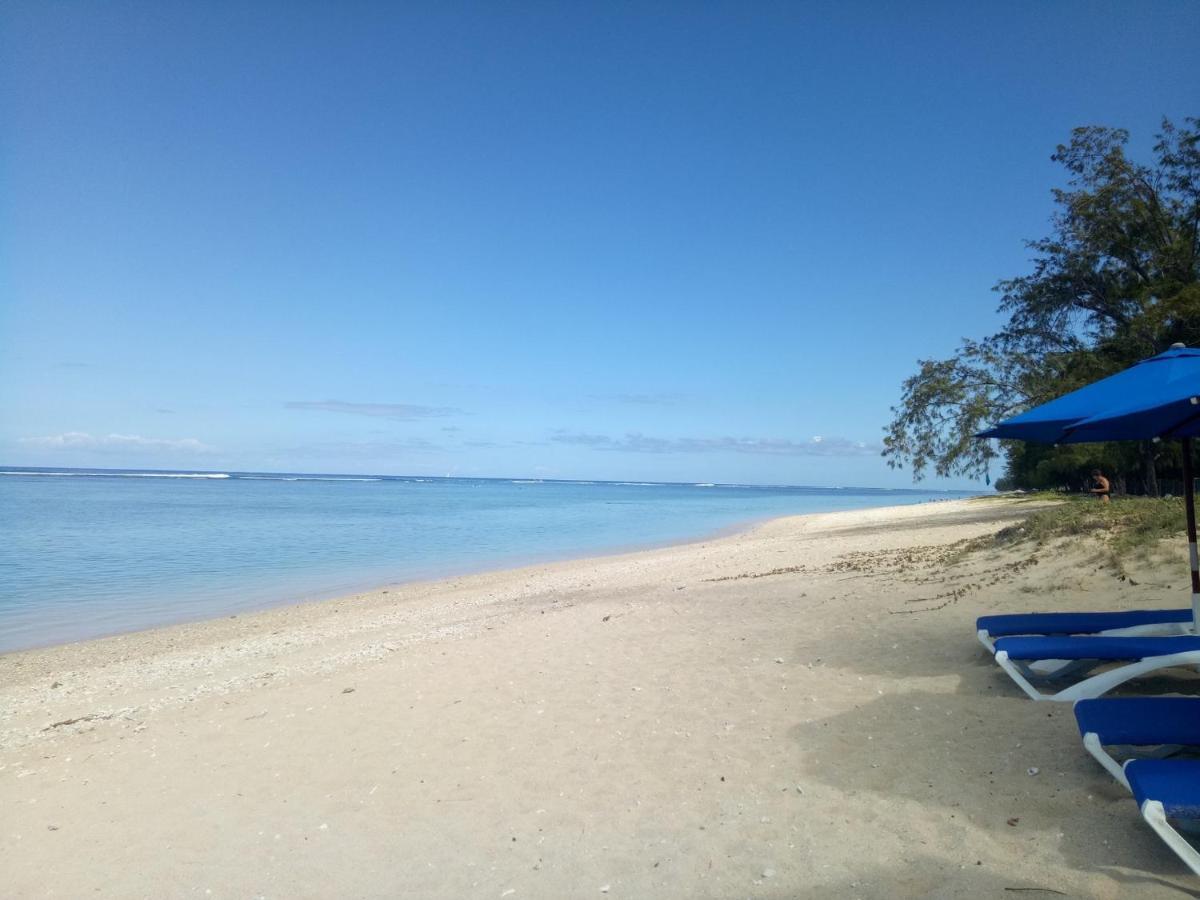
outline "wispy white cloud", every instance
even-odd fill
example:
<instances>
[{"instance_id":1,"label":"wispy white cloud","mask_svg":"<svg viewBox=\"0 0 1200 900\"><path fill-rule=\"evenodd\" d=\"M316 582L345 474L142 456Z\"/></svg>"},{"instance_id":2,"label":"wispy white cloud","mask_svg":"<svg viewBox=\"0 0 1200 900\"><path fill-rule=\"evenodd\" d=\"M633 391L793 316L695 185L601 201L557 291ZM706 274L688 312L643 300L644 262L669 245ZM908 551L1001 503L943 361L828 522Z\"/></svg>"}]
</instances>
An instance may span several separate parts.
<instances>
[{"instance_id":1,"label":"wispy white cloud","mask_svg":"<svg viewBox=\"0 0 1200 900\"><path fill-rule=\"evenodd\" d=\"M22 438L20 442L28 446L59 450L128 450L152 452L184 452L203 453L212 452L212 448L195 438L170 439L146 437L139 435L112 433L105 435L95 435L84 432L66 432L54 435Z\"/></svg>"},{"instance_id":2,"label":"wispy white cloud","mask_svg":"<svg viewBox=\"0 0 1200 900\"><path fill-rule=\"evenodd\" d=\"M332 400L322 401L288 401L284 407L291 409L334 412L406 421L463 414L463 410L446 407L438 407L401 403L367 403Z\"/></svg>"},{"instance_id":3,"label":"wispy white cloud","mask_svg":"<svg viewBox=\"0 0 1200 900\"><path fill-rule=\"evenodd\" d=\"M621 437L562 431L558 431L550 439L556 442L588 447L599 450L622 452L666 454L673 453L707 453L722 452L782 456L812 456L823 457L876 455L880 450L879 446L838 437L815 436L805 441L770 438L739 438L731 437L697 438L692 437L672 438L653 437L637 433L629 433Z\"/></svg>"}]
</instances>

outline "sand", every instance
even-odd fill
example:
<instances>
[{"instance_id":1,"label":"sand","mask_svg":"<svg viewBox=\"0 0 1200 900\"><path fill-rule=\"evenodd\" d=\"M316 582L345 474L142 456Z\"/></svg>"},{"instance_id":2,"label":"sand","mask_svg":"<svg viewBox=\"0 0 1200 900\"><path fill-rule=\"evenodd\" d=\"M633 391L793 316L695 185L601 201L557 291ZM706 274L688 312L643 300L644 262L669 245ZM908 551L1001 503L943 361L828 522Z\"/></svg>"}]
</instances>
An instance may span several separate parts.
<instances>
[{"instance_id":1,"label":"sand","mask_svg":"<svg viewBox=\"0 0 1200 900\"><path fill-rule=\"evenodd\" d=\"M988 499L778 519L731 536L686 545L391 588L356 596L0 657L0 893L5 897L460 898L895 897L1181 897L1200 886L1142 822L1131 799L1081 750L1069 706L1029 702L997 669L974 638L973 619L985 611L1178 604L1187 593L1183 557L1132 584L1098 569L1093 547L1079 541L1021 565L1029 551L946 560L948 545L1010 525L1031 507Z\"/></svg>"}]
</instances>

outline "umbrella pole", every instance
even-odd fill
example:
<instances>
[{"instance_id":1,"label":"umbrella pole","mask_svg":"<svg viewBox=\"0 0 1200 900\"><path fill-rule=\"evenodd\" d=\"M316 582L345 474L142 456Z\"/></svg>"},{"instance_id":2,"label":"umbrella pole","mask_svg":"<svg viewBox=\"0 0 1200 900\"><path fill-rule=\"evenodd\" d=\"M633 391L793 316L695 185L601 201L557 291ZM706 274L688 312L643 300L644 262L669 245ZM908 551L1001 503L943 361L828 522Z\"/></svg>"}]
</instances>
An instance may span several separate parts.
<instances>
[{"instance_id":1,"label":"umbrella pole","mask_svg":"<svg viewBox=\"0 0 1200 900\"><path fill-rule=\"evenodd\" d=\"M1187 521L1187 529L1191 573L1191 594L1194 625L1197 633L1200 634L1200 556L1197 549L1197 536L1192 449L1192 442L1190 438L1182 438L1183 472L1185 483L1184 495Z\"/></svg>"}]
</instances>

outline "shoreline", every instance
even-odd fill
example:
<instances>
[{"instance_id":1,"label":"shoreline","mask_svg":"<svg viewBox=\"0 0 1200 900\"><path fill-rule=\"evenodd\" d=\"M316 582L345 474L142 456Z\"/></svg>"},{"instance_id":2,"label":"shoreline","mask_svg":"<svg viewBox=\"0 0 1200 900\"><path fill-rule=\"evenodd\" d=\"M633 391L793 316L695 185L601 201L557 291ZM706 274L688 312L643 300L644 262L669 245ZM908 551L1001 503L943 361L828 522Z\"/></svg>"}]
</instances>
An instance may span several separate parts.
<instances>
[{"instance_id":1,"label":"shoreline","mask_svg":"<svg viewBox=\"0 0 1200 900\"><path fill-rule=\"evenodd\" d=\"M773 542L780 532L799 547L806 541L820 542L843 531L870 531L949 514L967 514L968 518L1009 522L1022 516L1002 500L986 512L979 498L962 499L773 517L724 529L725 533L660 546L386 585L324 598L282 603L242 613L191 620L0 654L0 702L4 698L3 688L48 678L54 684L57 672L125 667L120 679L137 680L150 669L158 680L181 669L214 663L246 669L218 689L207 683L195 690L196 697L252 683L251 663L338 640L354 645L348 653L322 660L322 667L391 654L398 646L459 633L462 622L477 625L480 617L522 615L530 603L544 603L547 594L571 593L617 581L628 567L641 569L677 559L736 552L740 545ZM386 635L363 646L354 644L359 635ZM0 749L8 716L0 703ZM396 638L394 628L411 624L417 627ZM55 695L54 700L71 698L70 690ZM545 608L556 608L559 601L553 598Z\"/></svg>"},{"instance_id":2,"label":"shoreline","mask_svg":"<svg viewBox=\"0 0 1200 900\"><path fill-rule=\"evenodd\" d=\"M0 800L7 820L0 842L10 896L441 897L916 897L1002 896L1011 888L1104 898L1189 896L1195 880L1143 824L1127 794L1084 754L1068 707L1031 703L1000 673L974 638L976 615L1028 608L1129 608L1186 593L1186 566L1156 562L1127 584L1089 564L1086 541L1075 541L1024 566L1011 549L956 556L960 541L993 533L1039 507L999 498L773 518L740 533L684 545L472 575L0 657Z\"/></svg>"},{"instance_id":3,"label":"shoreline","mask_svg":"<svg viewBox=\"0 0 1200 900\"><path fill-rule=\"evenodd\" d=\"M446 610L434 601L448 594L454 607L468 618L487 614L494 606L505 615L519 614L529 598L564 588L578 589L579 572L599 571L592 579L601 582L615 570L698 551L703 556L729 550L775 530L818 540L844 529L884 526L922 519L943 510L952 513L978 507L980 498L963 499L772 517L723 529L720 533L690 540L618 552L389 584L323 598L280 603L251 611L172 623L73 641L0 653L0 701L4 685L18 685L20 681L93 666L109 670L115 661L130 667L133 677L141 665L176 654L218 647L220 662L269 658L296 643L295 634L315 644L321 637L336 636L342 625L335 618L346 612L357 618L354 631L381 631L413 612L415 620L432 613L433 622L423 622L430 632L406 636L419 642L442 633L446 624L438 619ZM394 652L394 639L370 647L368 657ZM989 516L1009 522L1014 514L998 509ZM5 713L0 704L0 743L3 747ZM295 635L277 642L264 639L290 633Z\"/></svg>"},{"instance_id":4,"label":"shoreline","mask_svg":"<svg viewBox=\"0 0 1200 900\"><path fill-rule=\"evenodd\" d=\"M971 497L925 500L893 506L865 507L792 515L753 516L694 536L614 545L558 555L553 553L545 556L521 554L471 565L454 565L436 566L408 577L395 580L360 582L345 579L336 587L309 591L257 588L253 593L262 596L269 593L274 599L261 599L235 612L171 616L142 626L116 627L110 631L63 639L53 638L0 650L0 660L9 655L77 645L95 641L230 618L236 618L288 607L336 601L345 598L398 590L409 586L536 567L629 555L646 551L661 550L717 540L750 531L773 521L871 509L886 509L970 500L988 496L982 494Z\"/></svg>"}]
</instances>

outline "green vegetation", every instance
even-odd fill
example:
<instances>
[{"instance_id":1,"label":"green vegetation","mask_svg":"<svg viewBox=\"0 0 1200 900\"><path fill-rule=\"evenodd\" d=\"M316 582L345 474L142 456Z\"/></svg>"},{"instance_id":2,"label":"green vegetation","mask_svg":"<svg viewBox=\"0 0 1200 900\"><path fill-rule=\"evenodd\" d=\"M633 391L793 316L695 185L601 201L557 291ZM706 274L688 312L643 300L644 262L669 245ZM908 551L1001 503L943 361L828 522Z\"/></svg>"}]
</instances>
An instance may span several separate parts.
<instances>
[{"instance_id":1,"label":"green vegetation","mask_svg":"<svg viewBox=\"0 0 1200 900\"><path fill-rule=\"evenodd\" d=\"M1157 499L1140 497L1127 497L1105 504L1089 498L1073 498L1047 509L1040 510L1019 524L1004 529L973 548L1008 547L1029 543L1039 548L1057 540L1091 535L1101 541L1107 557L1104 561L1120 574L1124 571L1124 562L1138 558L1144 558L1158 548L1160 540L1170 539L1182 545L1185 532L1185 512L1182 498Z\"/></svg>"},{"instance_id":2,"label":"green vegetation","mask_svg":"<svg viewBox=\"0 0 1200 900\"><path fill-rule=\"evenodd\" d=\"M1126 156L1127 131L1104 127L1078 127L1050 158L1065 167L1068 187L1053 192L1052 234L1027 243L1034 256L1032 273L998 282L1000 309L1009 319L1000 332L980 340L966 340L951 359L918 361L918 372L906 380L884 442L884 456L892 467L910 467L917 481L930 469L939 475L983 475L997 454L992 443L971 437L988 425L1123 369L1178 342L1200 345L1200 119L1190 118L1179 128L1164 120L1149 166ZM1116 491L1158 495L1160 475L1179 479L1180 451L1169 443L1112 443L1059 448L1002 442L1005 472L998 488L1080 488L1093 466L1106 471Z\"/></svg>"}]
</instances>

